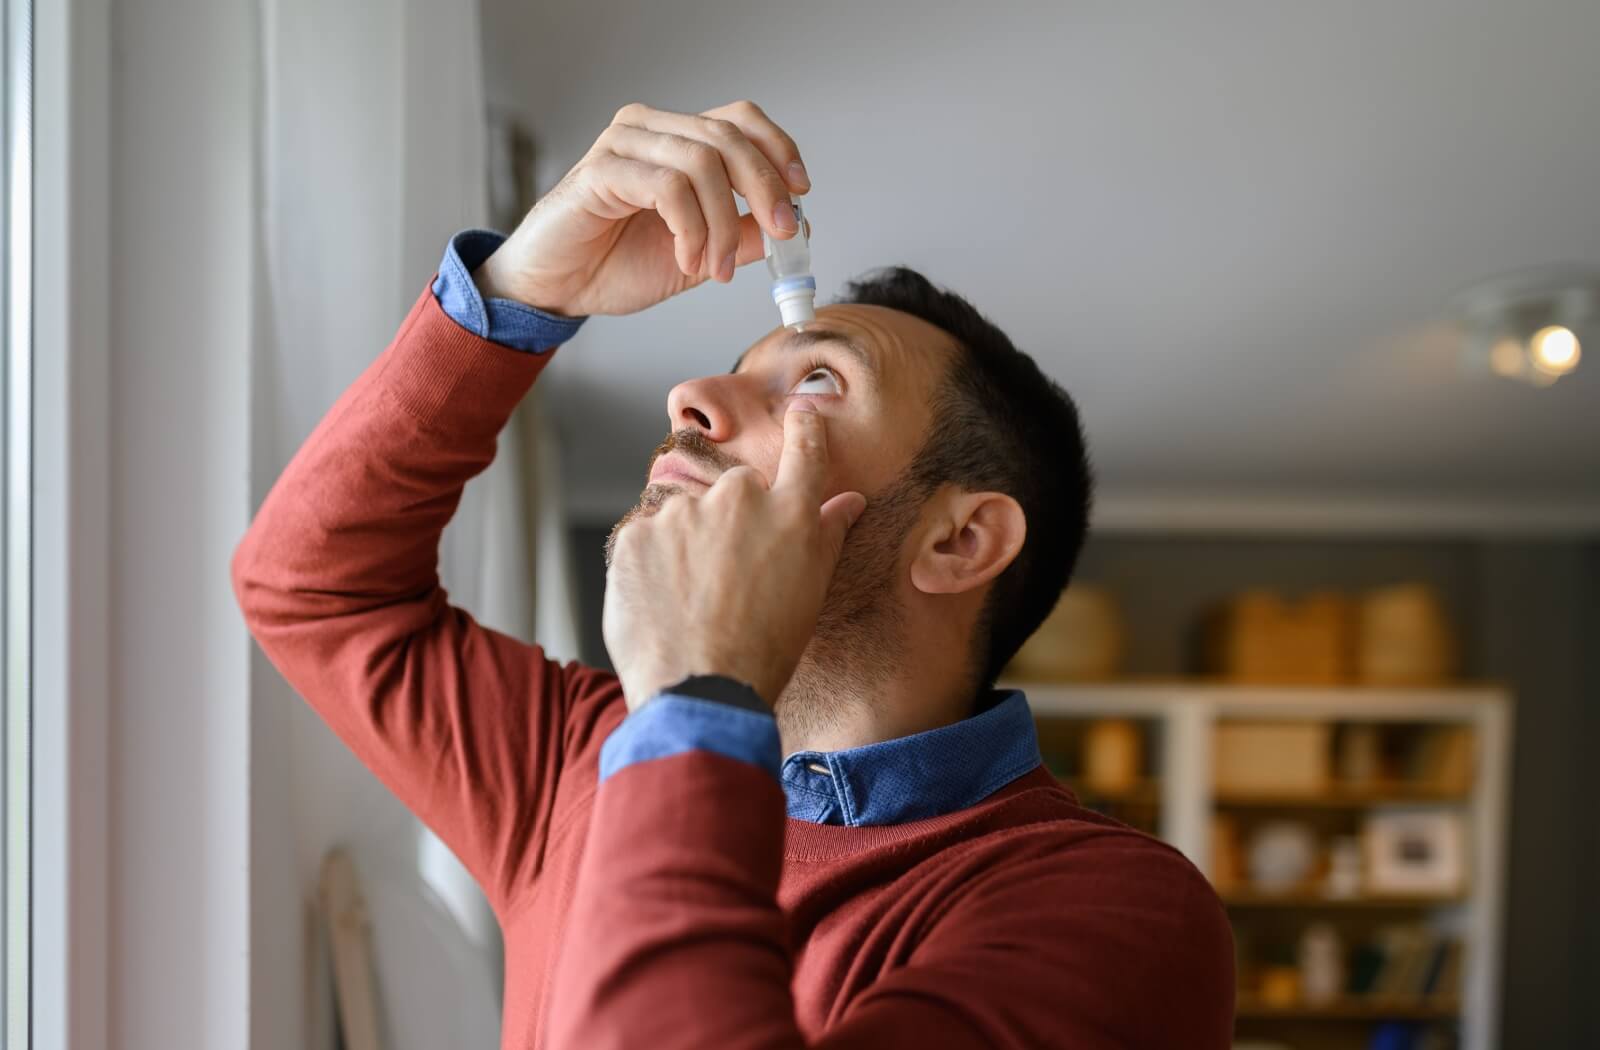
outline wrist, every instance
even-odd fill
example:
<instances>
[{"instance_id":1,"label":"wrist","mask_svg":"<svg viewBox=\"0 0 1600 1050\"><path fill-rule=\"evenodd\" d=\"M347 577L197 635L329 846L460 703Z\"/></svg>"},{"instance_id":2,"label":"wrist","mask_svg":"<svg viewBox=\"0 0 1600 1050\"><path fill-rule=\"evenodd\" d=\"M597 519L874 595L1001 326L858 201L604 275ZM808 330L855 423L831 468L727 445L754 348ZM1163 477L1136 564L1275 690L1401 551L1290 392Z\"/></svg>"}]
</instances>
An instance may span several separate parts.
<instances>
[{"instance_id":1,"label":"wrist","mask_svg":"<svg viewBox=\"0 0 1600 1050\"><path fill-rule=\"evenodd\" d=\"M742 702L735 705L768 711L773 707L775 692L769 697L769 685L716 661L689 663L675 661L646 669L641 668L621 672L625 702L631 712L658 696L673 693L685 685L690 691L685 695L700 696L700 689L709 689L731 694L734 689L743 690Z\"/></svg>"},{"instance_id":2,"label":"wrist","mask_svg":"<svg viewBox=\"0 0 1600 1050\"><path fill-rule=\"evenodd\" d=\"M578 316L562 303L551 301L552 297L531 294L520 279L519 269L506 253L506 246L511 243L510 239L492 253L470 274L481 296L486 299L499 299L519 303L560 318L574 318Z\"/></svg>"},{"instance_id":3,"label":"wrist","mask_svg":"<svg viewBox=\"0 0 1600 1050\"><path fill-rule=\"evenodd\" d=\"M771 707L748 683L723 675L690 675L660 690L656 695L660 696L669 695L704 700L765 714L771 714Z\"/></svg>"}]
</instances>

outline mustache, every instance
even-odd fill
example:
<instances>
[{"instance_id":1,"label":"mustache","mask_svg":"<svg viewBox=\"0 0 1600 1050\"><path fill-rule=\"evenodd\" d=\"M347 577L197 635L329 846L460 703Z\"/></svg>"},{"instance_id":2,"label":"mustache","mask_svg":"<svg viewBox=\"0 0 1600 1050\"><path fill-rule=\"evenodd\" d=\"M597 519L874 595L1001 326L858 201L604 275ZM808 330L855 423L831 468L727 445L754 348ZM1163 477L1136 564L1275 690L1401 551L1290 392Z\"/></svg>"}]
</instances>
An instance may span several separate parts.
<instances>
[{"instance_id":1,"label":"mustache","mask_svg":"<svg viewBox=\"0 0 1600 1050\"><path fill-rule=\"evenodd\" d=\"M660 443L652 454L646 471L647 477L660 457L675 451L696 463L716 469L718 474L738 466L743 466L742 462L727 453L700 430L692 427L673 431Z\"/></svg>"}]
</instances>

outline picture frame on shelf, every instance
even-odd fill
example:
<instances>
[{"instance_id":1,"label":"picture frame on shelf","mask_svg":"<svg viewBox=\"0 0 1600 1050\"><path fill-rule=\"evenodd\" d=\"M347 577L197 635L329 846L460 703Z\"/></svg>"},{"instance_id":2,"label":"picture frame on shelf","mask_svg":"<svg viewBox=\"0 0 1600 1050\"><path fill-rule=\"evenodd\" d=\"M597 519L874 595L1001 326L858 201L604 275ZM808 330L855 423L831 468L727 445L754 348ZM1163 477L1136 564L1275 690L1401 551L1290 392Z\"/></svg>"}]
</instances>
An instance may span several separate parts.
<instances>
[{"instance_id":1,"label":"picture frame on shelf","mask_svg":"<svg viewBox=\"0 0 1600 1050\"><path fill-rule=\"evenodd\" d=\"M1466 850L1462 820L1455 811L1437 808L1374 809L1364 820L1362 834L1367 892L1377 895L1453 895L1464 891L1466 882Z\"/></svg>"}]
</instances>

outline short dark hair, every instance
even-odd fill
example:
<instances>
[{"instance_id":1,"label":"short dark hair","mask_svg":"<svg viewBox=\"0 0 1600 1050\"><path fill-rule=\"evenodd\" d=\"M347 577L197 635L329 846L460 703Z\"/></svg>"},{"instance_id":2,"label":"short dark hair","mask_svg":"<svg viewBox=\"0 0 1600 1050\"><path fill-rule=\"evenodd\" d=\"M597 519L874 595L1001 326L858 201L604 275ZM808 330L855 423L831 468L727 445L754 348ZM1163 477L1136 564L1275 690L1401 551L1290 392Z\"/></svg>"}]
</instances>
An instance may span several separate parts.
<instances>
[{"instance_id":1,"label":"short dark hair","mask_svg":"<svg viewBox=\"0 0 1600 1050\"><path fill-rule=\"evenodd\" d=\"M1026 541L1011 565L994 580L974 642L980 689L990 688L1007 662L1052 611L1070 577L1086 535L1092 492L1092 476L1077 408L1069 394L964 297L936 286L915 270L900 266L876 270L848 284L839 302L887 307L916 317L948 333L958 346L933 400L932 424L907 474L925 495L947 482L971 491L1000 491L1017 500L1026 518Z\"/></svg>"}]
</instances>

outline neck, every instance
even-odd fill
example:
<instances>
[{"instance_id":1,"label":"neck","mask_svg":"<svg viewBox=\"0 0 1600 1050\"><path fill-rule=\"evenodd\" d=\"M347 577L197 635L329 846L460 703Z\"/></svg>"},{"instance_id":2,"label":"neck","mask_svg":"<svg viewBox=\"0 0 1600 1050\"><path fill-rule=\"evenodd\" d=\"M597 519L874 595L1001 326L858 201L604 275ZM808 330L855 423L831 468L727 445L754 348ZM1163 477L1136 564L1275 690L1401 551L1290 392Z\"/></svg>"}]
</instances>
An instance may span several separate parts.
<instances>
[{"instance_id":1,"label":"neck","mask_svg":"<svg viewBox=\"0 0 1600 1050\"><path fill-rule=\"evenodd\" d=\"M922 616L895 614L887 623L875 615L873 624L851 623L847 632L820 625L795 674L775 707L783 753L837 751L889 740L951 724L972 714L975 699L970 664L966 657L970 637L964 617L930 614L925 609Z\"/></svg>"}]
</instances>

